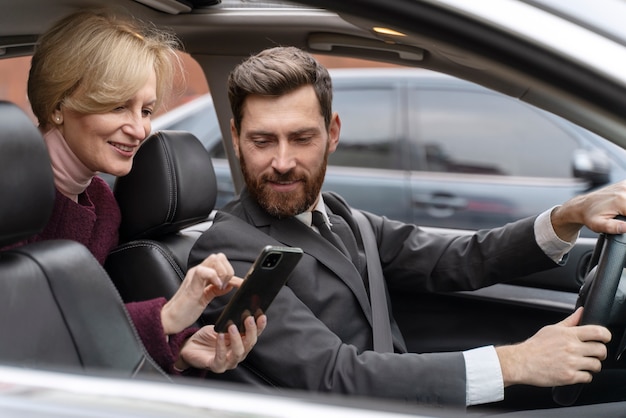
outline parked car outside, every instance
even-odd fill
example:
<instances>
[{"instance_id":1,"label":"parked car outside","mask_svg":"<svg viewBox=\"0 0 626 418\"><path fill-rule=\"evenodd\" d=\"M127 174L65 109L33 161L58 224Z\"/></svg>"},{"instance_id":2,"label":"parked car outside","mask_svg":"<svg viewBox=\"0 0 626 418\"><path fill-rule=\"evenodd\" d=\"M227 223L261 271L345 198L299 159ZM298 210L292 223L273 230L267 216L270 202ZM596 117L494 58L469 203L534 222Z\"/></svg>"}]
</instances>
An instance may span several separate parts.
<instances>
[{"instance_id":1,"label":"parked car outside","mask_svg":"<svg viewBox=\"0 0 626 418\"><path fill-rule=\"evenodd\" d=\"M330 158L324 189L340 192L353 206L395 219L425 226L465 229L490 228L537 213L593 188L626 178L626 152L614 144L564 119L473 83L427 70L398 68L356 68L352 69L331 69L334 88L334 107L342 121L340 145ZM170 129L191 131L200 139L212 156L218 181L218 208L234 197L235 192L211 95L206 94L154 119L153 130ZM585 230L584 235L592 236L591 231Z\"/></svg>"}]
</instances>

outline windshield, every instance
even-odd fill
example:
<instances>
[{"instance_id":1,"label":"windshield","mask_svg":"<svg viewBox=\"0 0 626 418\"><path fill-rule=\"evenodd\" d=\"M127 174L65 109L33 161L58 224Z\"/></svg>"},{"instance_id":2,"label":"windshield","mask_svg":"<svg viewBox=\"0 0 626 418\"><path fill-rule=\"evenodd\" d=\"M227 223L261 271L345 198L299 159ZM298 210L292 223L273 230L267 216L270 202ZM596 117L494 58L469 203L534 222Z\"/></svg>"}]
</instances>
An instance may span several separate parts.
<instances>
[{"instance_id":1,"label":"windshield","mask_svg":"<svg viewBox=\"0 0 626 418\"><path fill-rule=\"evenodd\" d=\"M621 84L626 83L626 75L622 67L615 64L626 62L626 30L620 27L617 19L626 15L626 3L622 0L487 0L470 2L465 0L430 0L454 9L460 13L471 17L504 32L509 33L563 57L606 77L614 80Z\"/></svg>"},{"instance_id":2,"label":"windshield","mask_svg":"<svg viewBox=\"0 0 626 418\"><path fill-rule=\"evenodd\" d=\"M565 1L561 0L527 0L526 3L531 4L544 9L587 28L626 46L626 27L624 24L624 16L626 16L626 1L622 0L569 0Z\"/></svg>"}]
</instances>

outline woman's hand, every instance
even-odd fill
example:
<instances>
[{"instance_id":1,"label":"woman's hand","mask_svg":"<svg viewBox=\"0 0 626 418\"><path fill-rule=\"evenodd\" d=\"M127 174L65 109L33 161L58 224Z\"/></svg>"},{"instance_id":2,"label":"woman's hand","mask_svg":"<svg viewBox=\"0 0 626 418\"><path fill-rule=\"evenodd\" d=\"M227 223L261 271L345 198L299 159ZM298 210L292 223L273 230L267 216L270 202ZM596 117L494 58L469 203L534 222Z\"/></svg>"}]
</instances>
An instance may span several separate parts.
<instances>
[{"instance_id":1,"label":"woman's hand","mask_svg":"<svg viewBox=\"0 0 626 418\"><path fill-rule=\"evenodd\" d=\"M244 322L246 332L242 336L235 325L229 326L227 334L217 333L212 325L203 327L188 339L183 346L175 366L179 370L183 370L189 367L210 370L215 373L220 373L235 368L247 355L256 343L267 323L266 315L262 315L257 318L256 323L252 316L247 317Z\"/></svg>"},{"instance_id":2,"label":"woman's hand","mask_svg":"<svg viewBox=\"0 0 626 418\"><path fill-rule=\"evenodd\" d=\"M198 319L208 304L214 297L226 294L234 287L239 287L243 280L234 276L234 270L224 254L219 253L209 255L202 263L190 269L187 273L184 280L176 293L163 307L161 313L161 319L165 335L178 333L190 326Z\"/></svg>"}]
</instances>

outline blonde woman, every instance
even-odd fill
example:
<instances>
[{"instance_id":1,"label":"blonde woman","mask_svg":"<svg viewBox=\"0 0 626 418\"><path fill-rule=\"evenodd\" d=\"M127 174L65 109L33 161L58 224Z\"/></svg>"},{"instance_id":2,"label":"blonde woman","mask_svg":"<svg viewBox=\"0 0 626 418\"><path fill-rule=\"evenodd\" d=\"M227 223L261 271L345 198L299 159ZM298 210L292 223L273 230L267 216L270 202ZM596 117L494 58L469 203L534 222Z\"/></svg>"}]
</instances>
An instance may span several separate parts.
<instances>
[{"instance_id":1,"label":"blonde woman","mask_svg":"<svg viewBox=\"0 0 626 418\"><path fill-rule=\"evenodd\" d=\"M170 92L175 73L182 68L177 53L179 44L175 37L150 25L106 11L82 11L65 17L40 37L32 62L28 83L28 96L50 154L56 189L55 206L48 225L38 234L23 243L52 239L71 239L84 244L102 264L110 250L118 244L118 230L120 223L120 210L108 185L96 174L100 172L122 177L131 170L134 155L151 130L151 116ZM240 283L224 254L212 254L196 267L190 269L177 294L168 302L163 298L125 305L149 353L162 368L171 373L205 374L205 369L217 373L234 368L250 351L266 324L266 317L247 318L245 335L241 336L233 324L226 335L216 333L211 325L198 329L189 328L212 299L229 291Z\"/></svg>"}]
</instances>

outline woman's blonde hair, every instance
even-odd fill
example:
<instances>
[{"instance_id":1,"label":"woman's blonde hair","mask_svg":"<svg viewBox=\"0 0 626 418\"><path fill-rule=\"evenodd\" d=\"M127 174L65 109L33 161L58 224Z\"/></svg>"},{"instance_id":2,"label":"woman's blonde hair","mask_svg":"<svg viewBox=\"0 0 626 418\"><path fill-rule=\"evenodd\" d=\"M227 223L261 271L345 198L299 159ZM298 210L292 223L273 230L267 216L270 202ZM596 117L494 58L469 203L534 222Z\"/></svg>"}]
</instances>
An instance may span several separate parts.
<instances>
[{"instance_id":1,"label":"woman's blonde hair","mask_svg":"<svg viewBox=\"0 0 626 418\"><path fill-rule=\"evenodd\" d=\"M64 18L41 36L32 59L28 83L28 96L34 113L43 129L51 124L54 111L62 106L83 114L103 113L111 110L130 99L145 85L152 69L156 72L157 84L157 101L155 108L171 93L175 74L183 75L182 64L177 52L181 46L174 35L148 24L126 16L120 16L105 10L95 11L79 11Z\"/></svg>"}]
</instances>

